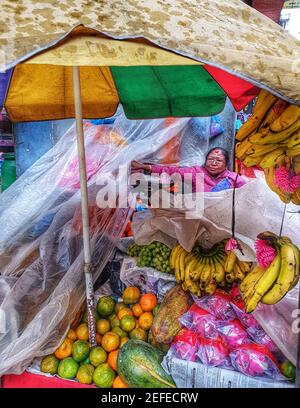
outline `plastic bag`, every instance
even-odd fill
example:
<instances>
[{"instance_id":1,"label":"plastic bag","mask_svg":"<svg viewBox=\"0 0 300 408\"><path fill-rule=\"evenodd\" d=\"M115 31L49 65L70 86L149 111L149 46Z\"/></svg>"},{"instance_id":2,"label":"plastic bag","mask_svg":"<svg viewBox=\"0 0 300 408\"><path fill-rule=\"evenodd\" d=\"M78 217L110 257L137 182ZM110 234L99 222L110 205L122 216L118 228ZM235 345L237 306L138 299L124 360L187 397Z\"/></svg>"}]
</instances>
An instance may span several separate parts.
<instances>
[{"instance_id":1,"label":"plastic bag","mask_svg":"<svg viewBox=\"0 0 300 408\"><path fill-rule=\"evenodd\" d=\"M211 117L210 135L211 139L212 138L217 136L221 134L225 131L224 127L221 125L221 121L219 116L217 115Z\"/></svg>"},{"instance_id":2,"label":"plastic bag","mask_svg":"<svg viewBox=\"0 0 300 408\"><path fill-rule=\"evenodd\" d=\"M220 336L216 339L210 339L200 338L200 343L197 355L202 363L206 365L213 366L230 366L229 354L229 350L227 346Z\"/></svg>"},{"instance_id":3,"label":"plastic bag","mask_svg":"<svg viewBox=\"0 0 300 408\"><path fill-rule=\"evenodd\" d=\"M220 320L217 324L217 329L220 334L230 349L233 349L241 345L246 344L250 342L247 332L242 325L238 319L233 320L224 322Z\"/></svg>"},{"instance_id":4,"label":"plastic bag","mask_svg":"<svg viewBox=\"0 0 300 408\"><path fill-rule=\"evenodd\" d=\"M258 345L251 343L252 344L243 345L238 347L230 353L230 357L232 365L236 370L246 375L257 377L265 377L270 378L274 380L286 380L286 378L280 374L280 371L277 365L274 357L268 349L262 345Z\"/></svg>"},{"instance_id":5,"label":"plastic bag","mask_svg":"<svg viewBox=\"0 0 300 408\"><path fill-rule=\"evenodd\" d=\"M216 326L217 326L216 318L205 310L199 307L194 303L189 310L189 311L182 315L179 320L182 325L196 333L202 337L207 338L217 338L218 334Z\"/></svg>"},{"instance_id":6,"label":"plastic bag","mask_svg":"<svg viewBox=\"0 0 300 408\"><path fill-rule=\"evenodd\" d=\"M205 296L201 298L194 297L195 303L200 307L206 310L218 319L226 321L227 320L233 320L236 316L234 311L231 305L231 300L229 295L223 291L217 289L213 296Z\"/></svg>"},{"instance_id":7,"label":"plastic bag","mask_svg":"<svg viewBox=\"0 0 300 408\"><path fill-rule=\"evenodd\" d=\"M172 354L176 357L184 360L193 361L197 361L197 355L199 344L199 340L197 334L190 330L186 329L181 329L179 333L178 333L173 341L170 349Z\"/></svg>"}]
</instances>

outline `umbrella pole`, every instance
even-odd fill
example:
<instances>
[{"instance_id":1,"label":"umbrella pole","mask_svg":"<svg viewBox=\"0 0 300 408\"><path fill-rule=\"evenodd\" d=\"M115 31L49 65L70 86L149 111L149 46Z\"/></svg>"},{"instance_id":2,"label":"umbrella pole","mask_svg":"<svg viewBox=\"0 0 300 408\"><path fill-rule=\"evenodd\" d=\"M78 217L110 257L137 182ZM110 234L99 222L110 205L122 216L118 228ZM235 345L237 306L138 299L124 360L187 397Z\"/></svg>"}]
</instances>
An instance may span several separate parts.
<instances>
[{"instance_id":1,"label":"umbrella pole","mask_svg":"<svg viewBox=\"0 0 300 408\"><path fill-rule=\"evenodd\" d=\"M83 124L80 83L80 72L78 66L73 66L73 84L74 100L76 124L77 138L77 145L79 160L80 180L81 202L82 215L83 235L84 265L86 292L87 310L89 334L89 341L92 347L96 346L95 314L94 295L92 272L91 252L89 230L88 192L87 187L86 162L84 140Z\"/></svg>"}]
</instances>

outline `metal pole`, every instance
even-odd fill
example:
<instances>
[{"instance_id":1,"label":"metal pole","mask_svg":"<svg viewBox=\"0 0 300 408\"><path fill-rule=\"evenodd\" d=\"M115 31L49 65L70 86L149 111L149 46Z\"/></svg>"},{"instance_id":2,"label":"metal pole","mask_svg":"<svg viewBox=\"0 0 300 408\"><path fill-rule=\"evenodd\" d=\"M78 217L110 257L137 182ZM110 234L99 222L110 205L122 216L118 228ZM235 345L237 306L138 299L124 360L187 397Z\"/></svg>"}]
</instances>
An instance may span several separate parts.
<instances>
[{"instance_id":1,"label":"metal pole","mask_svg":"<svg viewBox=\"0 0 300 408\"><path fill-rule=\"evenodd\" d=\"M96 341L95 318L94 292L92 274L91 251L90 245L89 226L88 199L85 152L82 111L80 83L80 72L78 66L73 66L73 81L74 101L77 137L77 145L79 160L80 180L81 202L82 215L83 235L84 266L86 289L87 310L89 334L89 341L91 346L93 347L97 345Z\"/></svg>"}]
</instances>

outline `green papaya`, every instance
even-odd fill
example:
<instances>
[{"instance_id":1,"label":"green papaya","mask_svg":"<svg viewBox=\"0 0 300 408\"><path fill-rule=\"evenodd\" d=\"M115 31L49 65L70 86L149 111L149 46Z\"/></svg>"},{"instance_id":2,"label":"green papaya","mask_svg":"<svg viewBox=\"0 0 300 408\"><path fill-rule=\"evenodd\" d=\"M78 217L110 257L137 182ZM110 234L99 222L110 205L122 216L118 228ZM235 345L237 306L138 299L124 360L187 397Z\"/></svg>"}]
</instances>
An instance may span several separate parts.
<instances>
[{"instance_id":1,"label":"green papaya","mask_svg":"<svg viewBox=\"0 0 300 408\"><path fill-rule=\"evenodd\" d=\"M163 358L163 353L146 342L139 340L128 340L119 351L117 361L117 370L120 377L132 388L177 388L171 376L165 372L161 365Z\"/></svg>"}]
</instances>

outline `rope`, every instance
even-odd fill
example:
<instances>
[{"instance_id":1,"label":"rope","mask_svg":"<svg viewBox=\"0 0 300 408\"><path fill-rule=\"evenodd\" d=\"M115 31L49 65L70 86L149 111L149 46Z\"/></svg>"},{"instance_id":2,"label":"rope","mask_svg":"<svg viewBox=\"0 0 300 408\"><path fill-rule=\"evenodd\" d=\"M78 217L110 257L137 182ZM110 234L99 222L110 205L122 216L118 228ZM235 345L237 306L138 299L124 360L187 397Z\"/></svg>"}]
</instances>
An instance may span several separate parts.
<instances>
[{"instance_id":1,"label":"rope","mask_svg":"<svg viewBox=\"0 0 300 408\"><path fill-rule=\"evenodd\" d=\"M284 207L282 218L280 230L279 237L283 236L282 235L283 226L285 217L286 210L287 204L285 204Z\"/></svg>"}]
</instances>

